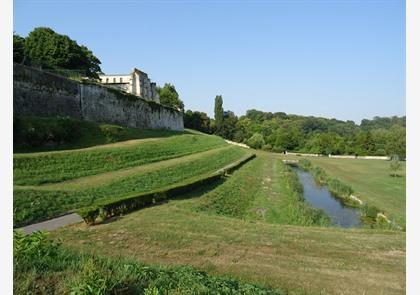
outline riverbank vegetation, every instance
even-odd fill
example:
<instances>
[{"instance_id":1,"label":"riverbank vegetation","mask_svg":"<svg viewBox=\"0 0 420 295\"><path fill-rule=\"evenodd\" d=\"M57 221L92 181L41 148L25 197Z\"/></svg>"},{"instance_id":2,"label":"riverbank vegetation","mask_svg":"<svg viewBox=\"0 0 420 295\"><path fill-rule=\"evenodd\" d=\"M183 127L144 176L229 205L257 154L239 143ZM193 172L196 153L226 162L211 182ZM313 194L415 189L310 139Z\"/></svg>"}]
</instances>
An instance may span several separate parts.
<instances>
[{"instance_id":1,"label":"riverbank vegetation","mask_svg":"<svg viewBox=\"0 0 420 295\"><path fill-rule=\"evenodd\" d=\"M268 155L264 153L258 153L257 158L229 176L224 183L205 195L194 205L198 212L203 212L253 221L263 221L271 223L300 225L311 226L323 226L330 225L328 216L321 210L313 208L304 202L302 186L295 172L285 165L278 159L274 160Z\"/></svg>"}]
</instances>

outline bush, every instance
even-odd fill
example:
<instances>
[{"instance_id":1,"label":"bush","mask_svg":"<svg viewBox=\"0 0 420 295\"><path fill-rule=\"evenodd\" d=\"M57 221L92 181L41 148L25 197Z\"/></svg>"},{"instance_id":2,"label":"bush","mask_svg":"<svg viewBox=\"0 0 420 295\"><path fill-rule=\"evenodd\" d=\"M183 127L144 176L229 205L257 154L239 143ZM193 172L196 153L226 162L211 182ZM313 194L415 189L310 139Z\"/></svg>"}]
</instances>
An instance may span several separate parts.
<instances>
[{"instance_id":1,"label":"bush","mask_svg":"<svg viewBox=\"0 0 420 295\"><path fill-rule=\"evenodd\" d=\"M90 225L94 224L96 219L99 215L100 212L98 207L92 206L88 207L82 208L76 211L82 217L86 224Z\"/></svg>"},{"instance_id":2,"label":"bush","mask_svg":"<svg viewBox=\"0 0 420 295\"><path fill-rule=\"evenodd\" d=\"M265 145L264 136L258 133L254 133L254 135L246 141L246 144L250 146L252 148L256 149L260 149Z\"/></svg>"},{"instance_id":3,"label":"bush","mask_svg":"<svg viewBox=\"0 0 420 295\"><path fill-rule=\"evenodd\" d=\"M262 150L267 151L271 151L272 150L272 146L269 144L265 144L262 148Z\"/></svg>"},{"instance_id":4,"label":"bush","mask_svg":"<svg viewBox=\"0 0 420 295\"><path fill-rule=\"evenodd\" d=\"M28 118L14 117L14 124L13 128L14 138L14 144L21 147L39 147L47 145L57 145L65 143L71 143L77 141L81 134L81 126L79 121L67 118L34 118L30 117Z\"/></svg>"},{"instance_id":5,"label":"bush","mask_svg":"<svg viewBox=\"0 0 420 295\"><path fill-rule=\"evenodd\" d=\"M102 133L106 138L108 143L116 142L120 138L122 131L123 133L123 129L121 126L105 124L100 125L100 127Z\"/></svg>"}]
</instances>

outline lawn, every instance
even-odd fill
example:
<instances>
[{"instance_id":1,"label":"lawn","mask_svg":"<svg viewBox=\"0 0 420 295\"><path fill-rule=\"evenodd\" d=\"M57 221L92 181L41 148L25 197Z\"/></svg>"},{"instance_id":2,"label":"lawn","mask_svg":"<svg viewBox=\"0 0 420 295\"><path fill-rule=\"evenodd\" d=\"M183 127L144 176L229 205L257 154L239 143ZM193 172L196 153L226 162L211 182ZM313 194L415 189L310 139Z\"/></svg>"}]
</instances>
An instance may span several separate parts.
<instances>
[{"instance_id":1,"label":"lawn","mask_svg":"<svg viewBox=\"0 0 420 295\"><path fill-rule=\"evenodd\" d=\"M405 225L406 190L405 163L403 163L403 167L399 173L400 177L391 177L390 161L378 160L350 159L342 159L322 157L307 157L312 163L326 170L327 174L340 180L352 186L357 197L385 211L386 215L402 226ZM294 157L295 160L303 157ZM287 158L291 158L289 155Z\"/></svg>"},{"instance_id":2,"label":"lawn","mask_svg":"<svg viewBox=\"0 0 420 295\"><path fill-rule=\"evenodd\" d=\"M110 257L134 257L141 262L163 265L191 265L212 274L227 274L246 281L285 290L289 294L405 294L405 232L358 229L348 229L293 226L244 221L240 219L194 212L187 206L181 205L188 200L173 200L166 204L148 208L129 214L109 223L89 227L84 224L78 224L64 228L53 233L55 237L63 239L65 246L78 251L98 254ZM185 197L200 197L191 194Z\"/></svg>"}]
</instances>

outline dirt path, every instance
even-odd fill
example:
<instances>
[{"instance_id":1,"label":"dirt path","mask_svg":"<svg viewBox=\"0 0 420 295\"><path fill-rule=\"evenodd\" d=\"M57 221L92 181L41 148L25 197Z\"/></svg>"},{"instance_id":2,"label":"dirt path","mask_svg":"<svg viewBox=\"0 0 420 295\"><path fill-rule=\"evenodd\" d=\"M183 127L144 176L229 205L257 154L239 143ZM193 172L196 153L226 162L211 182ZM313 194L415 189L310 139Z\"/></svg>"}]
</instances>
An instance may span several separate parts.
<instances>
[{"instance_id":1,"label":"dirt path","mask_svg":"<svg viewBox=\"0 0 420 295\"><path fill-rule=\"evenodd\" d=\"M79 215L75 213L71 213L71 214L64 215L59 217L38 223L33 224L19 228L18 229L22 230L26 234L30 234L33 232L41 230L50 231L54 230L61 227L79 222L83 221L83 220Z\"/></svg>"}]
</instances>

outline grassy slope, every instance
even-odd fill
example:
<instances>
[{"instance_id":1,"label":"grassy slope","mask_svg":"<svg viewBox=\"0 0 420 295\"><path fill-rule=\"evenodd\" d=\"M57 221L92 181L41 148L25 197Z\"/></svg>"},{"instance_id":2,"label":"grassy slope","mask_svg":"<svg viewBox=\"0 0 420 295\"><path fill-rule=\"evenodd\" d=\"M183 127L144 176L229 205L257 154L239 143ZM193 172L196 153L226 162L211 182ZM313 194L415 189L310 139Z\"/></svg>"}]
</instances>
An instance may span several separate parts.
<instances>
[{"instance_id":1,"label":"grassy slope","mask_svg":"<svg viewBox=\"0 0 420 295\"><path fill-rule=\"evenodd\" d=\"M156 140L143 140L126 143L114 144L99 148L73 151L27 154L15 154L14 159L14 185L35 185L46 183L57 182L124 168L137 166L183 156L218 147L227 145L221 138L214 136L188 135L181 135L164 139Z\"/></svg>"},{"instance_id":2,"label":"grassy slope","mask_svg":"<svg viewBox=\"0 0 420 295\"><path fill-rule=\"evenodd\" d=\"M189 264L215 274L231 274L238 278L257 283L284 289L291 294L404 294L405 286L405 233L401 232L357 229L351 230L328 228L290 226L244 221L237 219L194 212L178 205L186 200L177 200L163 205L149 208L127 215L116 221L92 227L79 224L63 228L53 234L63 239L65 245L73 249L111 256L127 255L148 263L159 264Z\"/></svg>"},{"instance_id":3,"label":"grassy slope","mask_svg":"<svg viewBox=\"0 0 420 295\"><path fill-rule=\"evenodd\" d=\"M355 195L368 202L386 211L387 215L401 225L405 225L405 201L406 197L405 184L406 180L405 173L405 165L400 173L403 177L390 177L390 162L381 160L344 159L308 157L310 161L326 170L327 173L352 186L355 191ZM302 157L295 157L296 159Z\"/></svg>"},{"instance_id":4,"label":"grassy slope","mask_svg":"<svg viewBox=\"0 0 420 295\"><path fill-rule=\"evenodd\" d=\"M80 135L71 142L56 143L55 145L47 144L36 147L31 147L14 144L14 153L27 153L66 150L78 149L108 144L112 142L118 142L136 139L155 138L162 138L180 135L183 134L192 134L191 130L186 130L182 132L166 130L145 130L134 128L129 128L108 124L99 124L91 122L72 119L37 117L18 117L24 124L28 124L35 129L40 129L41 133L43 128L50 128L55 125L58 125L64 121L69 121L79 129Z\"/></svg>"},{"instance_id":5,"label":"grassy slope","mask_svg":"<svg viewBox=\"0 0 420 295\"><path fill-rule=\"evenodd\" d=\"M288 171L284 164L278 159L273 158L270 154L259 152L257 158L236 172L221 186L204 196L197 202L193 201L194 205L197 209L202 211L254 221L263 221L273 223L304 225L325 225L329 224L327 216L317 216L318 210L313 209L308 206L295 194L291 191L290 180L294 177L293 173Z\"/></svg>"},{"instance_id":6,"label":"grassy slope","mask_svg":"<svg viewBox=\"0 0 420 295\"><path fill-rule=\"evenodd\" d=\"M68 189L68 184L54 186L54 190L27 188L15 188L14 193L14 224L18 226L54 217L65 212L85 206L87 206L100 199L120 197L131 194L145 192L182 182L217 170L235 161L244 156L247 152L242 149L230 146L225 148L214 150L198 158L182 159L176 162L172 161L165 166L165 161L161 162L159 166L154 165L149 169L147 164L142 171L130 176L109 179L108 182L100 183L96 186L90 187L82 184L72 189Z\"/></svg>"}]
</instances>

